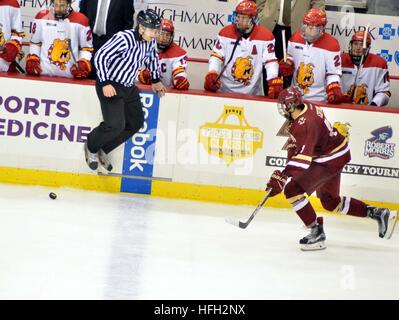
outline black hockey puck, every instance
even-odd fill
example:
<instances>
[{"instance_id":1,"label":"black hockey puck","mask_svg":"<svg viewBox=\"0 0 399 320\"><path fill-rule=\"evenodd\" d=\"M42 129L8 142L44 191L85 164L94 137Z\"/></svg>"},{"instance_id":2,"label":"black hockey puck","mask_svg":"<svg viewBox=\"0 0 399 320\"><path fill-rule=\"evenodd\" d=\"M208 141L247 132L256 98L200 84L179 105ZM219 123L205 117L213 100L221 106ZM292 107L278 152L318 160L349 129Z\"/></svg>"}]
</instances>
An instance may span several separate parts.
<instances>
[{"instance_id":1,"label":"black hockey puck","mask_svg":"<svg viewBox=\"0 0 399 320\"><path fill-rule=\"evenodd\" d=\"M55 193L51 192L49 195L50 198L54 200L55 198L56 200L57 196Z\"/></svg>"}]
</instances>

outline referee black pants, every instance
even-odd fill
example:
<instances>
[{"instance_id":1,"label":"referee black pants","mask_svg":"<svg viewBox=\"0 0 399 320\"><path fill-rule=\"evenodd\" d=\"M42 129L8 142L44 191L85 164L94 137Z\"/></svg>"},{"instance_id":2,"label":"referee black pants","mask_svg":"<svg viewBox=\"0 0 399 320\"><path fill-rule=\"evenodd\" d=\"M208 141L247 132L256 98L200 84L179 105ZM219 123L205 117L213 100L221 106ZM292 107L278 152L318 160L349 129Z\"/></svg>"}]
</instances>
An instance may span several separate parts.
<instances>
[{"instance_id":1,"label":"referee black pants","mask_svg":"<svg viewBox=\"0 0 399 320\"><path fill-rule=\"evenodd\" d=\"M92 130L88 136L87 144L90 152L95 153L101 149L107 154L131 137L143 126L144 120L144 115L138 89L134 84L132 87L126 87L117 83L111 83L117 92L116 96L108 98L103 95L102 87L97 80L96 83L96 90L100 103L104 121L97 127Z\"/></svg>"}]
</instances>

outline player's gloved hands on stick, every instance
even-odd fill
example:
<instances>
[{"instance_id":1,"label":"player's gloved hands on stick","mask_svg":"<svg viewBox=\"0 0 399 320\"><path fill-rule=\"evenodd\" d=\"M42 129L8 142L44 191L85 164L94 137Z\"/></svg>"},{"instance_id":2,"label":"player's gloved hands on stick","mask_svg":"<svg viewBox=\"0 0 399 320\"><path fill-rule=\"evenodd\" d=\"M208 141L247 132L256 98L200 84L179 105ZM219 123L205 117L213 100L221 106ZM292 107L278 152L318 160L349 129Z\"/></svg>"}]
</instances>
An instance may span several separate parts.
<instances>
[{"instance_id":1,"label":"player's gloved hands on stick","mask_svg":"<svg viewBox=\"0 0 399 320\"><path fill-rule=\"evenodd\" d=\"M173 81L174 87L175 89L180 90L188 90L190 85L188 79L182 76L177 76Z\"/></svg>"},{"instance_id":2,"label":"player's gloved hands on stick","mask_svg":"<svg viewBox=\"0 0 399 320\"><path fill-rule=\"evenodd\" d=\"M293 62L289 59L285 60L287 61L281 60L279 63L279 76L288 77L288 76L292 76L294 72L294 66Z\"/></svg>"},{"instance_id":3,"label":"player's gloved hands on stick","mask_svg":"<svg viewBox=\"0 0 399 320\"><path fill-rule=\"evenodd\" d=\"M326 89L328 98L327 99L329 104L338 104L343 102L344 101L344 97L340 84L337 82L333 82L328 85L327 85Z\"/></svg>"},{"instance_id":4,"label":"player's gloved hands on stick","mask_svg":"<svg viewBox=\"0 0 399 320\"><path fill-rule=\"evenodd\" d=\"M21 51L21 46L18 41L12 40L10 40L6 42L4 46L4 51L0 54L0 58L1 58L8 62L14 62L17 56Z\"/></svg>"},{"instance_id":5,"label":"player's gloved hands on stick","mask_svg":"<svg viewBox=\"0 0 399 320\"><path fill-rule=\"evenodd\" d=\"M269 180L266 186L266 190L270 188L271 188L271 190L269 194L270 198L281 193L288 179L288 176L287 176L277 169L276 171L274 171Z\"/></svg>"},{"instance_id":6,"label":"player's gloved hands on stick","mask_svg":"<svg viewBox=\"0 0 399 320\"><path fill-rule=\"evenodd\" d=\"M87 60L85 59L81 59L77 61L77 63L72 65L70 69L72 75L77 79L86 79L89 75L92 69L91 63Z\"/></svg>"},{"instance_id":7,"label":"player's gloved hands on stick","mask_svg":"<svg viewBox=\"0 0 399 320\"><path fill-rule=\"evenodd\" d=\"M142 84L149 85L151 84L151 75L148 69L144 68L140 71L139 76L139 80Z\"/></svg>"},{"instance_id":8,"label":"player's gloved hands on stick","mask_svg":"<svg viewBox=\"0 0 399 320\"><path fill-rule=\"evenodd\" d=\"M35 75L38 76L41 74L42 70L40 66L40 59L37 55L33 54L28 54L26 60L26 72L31 75Z\"/></svg>"},{"instance_id":9,"label":"player's gloved hands on stick","mask_svg":"<svg viewBox=\"0 0 399 320\"><path fill-rule=\"evenodd\" d=\"M278 98L278 97L280 93L283 89L283 80L280 78L274 78L268 81L269 90L268 88L268 97L274 99Z\"/></svg>"},{"instance_id":10,"label":"player's gloved hands on stick","mask_svg":"<svg viewBox=\"0 0 399 320\"><path fill-rule=\"evenodd\" d=\"M204 85L205 90L215 92L219 90L221 86L221 82L219 78L217 81L218 75L219 74L215 71L209 71L206 75Z\"/></svg>"}]
</instances>

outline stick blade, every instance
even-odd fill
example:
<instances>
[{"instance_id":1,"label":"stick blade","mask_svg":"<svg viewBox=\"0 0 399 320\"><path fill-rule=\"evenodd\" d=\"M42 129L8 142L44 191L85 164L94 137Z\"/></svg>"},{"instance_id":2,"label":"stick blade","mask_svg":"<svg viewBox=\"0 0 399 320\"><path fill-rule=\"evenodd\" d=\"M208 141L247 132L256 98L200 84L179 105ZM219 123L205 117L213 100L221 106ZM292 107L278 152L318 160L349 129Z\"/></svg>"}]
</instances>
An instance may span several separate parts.
<instances>
[{"instance_id":1,"label":"stick blade","mask_svg":"<svg viewBox=\"0 0 399 320\"><path fill-rule=\"evenodd\" d=\"M232 218L227 218L224 220L228 223L237 227L239 227L240 221L237 220Z\"/></svg>"},{"instance_id":2,"label":"stick blade","mask_svg":"<svg viewBox=\"0 0 399 320\"><path fill-rule=\"evenodd\" d=\"M236 219L231 218L227 218L224 220L228 223L240 228L245 229L247 226L247 224L240 221Z\"/></svg>"}]
</instances>

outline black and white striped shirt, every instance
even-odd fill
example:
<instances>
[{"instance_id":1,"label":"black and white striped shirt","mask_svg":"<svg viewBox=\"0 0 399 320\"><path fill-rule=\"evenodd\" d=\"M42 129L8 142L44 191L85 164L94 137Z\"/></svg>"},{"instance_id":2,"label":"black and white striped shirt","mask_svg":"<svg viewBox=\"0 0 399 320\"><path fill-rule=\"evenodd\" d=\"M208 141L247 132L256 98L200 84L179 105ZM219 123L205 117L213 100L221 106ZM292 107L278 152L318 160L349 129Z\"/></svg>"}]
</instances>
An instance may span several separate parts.
<instances>
[{"instance_id":1,"label":"black and white striped shirt","mask_svg":"<svg viewBox=\"0 0 399 320\"><path fill-rule=\"evenodd\" d=\"M139 72L139 69L145 66L149 69L154 83L160 80L159 65L159 60L157 50L156 41L154 38L150 43L144 40L140 40L140 35L133 29L119 32L116 34L99 49L95 55L94 62L100 83L105 84L116 82L124 86L129 87L133 86Z\"/></svg>"}]
</instances>

